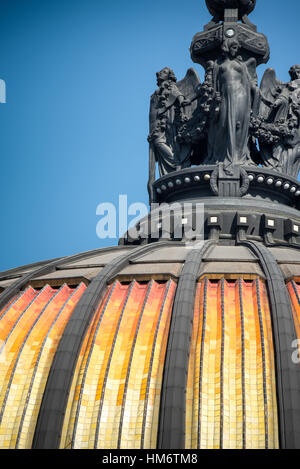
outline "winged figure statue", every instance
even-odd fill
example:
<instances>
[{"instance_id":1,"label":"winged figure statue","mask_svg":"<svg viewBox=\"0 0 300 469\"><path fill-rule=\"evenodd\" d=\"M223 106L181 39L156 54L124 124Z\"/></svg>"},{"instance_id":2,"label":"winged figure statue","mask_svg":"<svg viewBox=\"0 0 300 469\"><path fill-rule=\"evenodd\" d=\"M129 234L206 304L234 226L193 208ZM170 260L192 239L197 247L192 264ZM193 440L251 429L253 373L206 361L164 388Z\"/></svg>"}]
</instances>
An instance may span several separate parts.
<instances>
[{"instance_id":1,"label":"winged figure statue","mask_svg":"<svg viewBox=\"0 0 300 469\"><path fill-rule=\"evenodd\" d=\"M148 189L151 200L153 195L150 193L155 177L157 162L160 177L177 170L191 166L191 162L192 144L183 140L178 138L179 130L185 122L190 120L197 107L197 93L201 83L197 73L193 68L189 69L186 75L182 80L177 82L174 72L170 68L166 67L157 73L157 82L158 88L151 97L150 110L150 133L148 139L150 145L149 166L149 180Z\"/></svg>"},{"instance_id":2,"label":"winged figure statue","mask_svg":"<svg viewBox=\"0 0 300 469\"><path fill-rule=\"evenodd\" d=\"M300 169L300 65L294 65L289 72L292 81L285 83L277 78L274 70L270 69L266 70L261 83L260 94L260 101L257 120L256 136L259 141L260 149L263 165L270 168L292 176L297 177Z\"/></svg>"}]
</instances>

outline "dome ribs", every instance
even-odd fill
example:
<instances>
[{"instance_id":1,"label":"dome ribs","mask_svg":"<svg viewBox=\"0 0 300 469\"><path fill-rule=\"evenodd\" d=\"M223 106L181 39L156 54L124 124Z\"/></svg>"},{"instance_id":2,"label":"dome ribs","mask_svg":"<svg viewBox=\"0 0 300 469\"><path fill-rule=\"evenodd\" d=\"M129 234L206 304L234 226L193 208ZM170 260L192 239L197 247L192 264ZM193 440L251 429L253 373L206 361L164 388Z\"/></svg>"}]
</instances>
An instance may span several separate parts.
<instances>
[{"instance_id":1,"label":"dome ribs","mask_svg":"<svg viewBox=\"0 0 300 469\"><path fill-rule=\"evenodd\" d=\"M265 436L265 449L269 449L269 439L268 416L268 397L267 388L266 365L266 360L265 341L265 337L263 325L262 309L261 300L260 283L259 279L256 279L255 284L256 293L256 298L255 305L257 306L257 310L259 321L259 325L261 345L262 360L263 382L263 387L264 409L264 414Z\"/></svg>"},{"instance_id":2,"label":"dome ribs","mask_svg":"<svg viewBox=\"0 0 300 469\"><path fill-rule=\"evenodd\" d=\"M19 335L18 340L20 340L21 338L20 345L17 349L16 357L12 368L8 383L4 399L0 413L0 426L1 426L8 398L9 398L12 383L14 379L16 370L17 368L25 346L29 338L35 327L40 320L51 303L60 293L60 291L54 292L51 288L47 286L40 293L37 297L33 309L33 307L27 311L28 318L26 322L24 320L22 328L26 335L23 339L22 334ZM8 334L7 341L18 325L19 321L17 321L14 327L9 335ZM21 318L24 316L22 314Z\"/></svg>"},{"instance_id":3,"label":"dome ribs","mask_svg":"<svg viewBox=\"0 0 300 469\"><path fill-rule=\"evenodd\" d=\"M186 440L185 449L251 449L278 448L278 436L274 352L268 299L264 281L258 279L245 281L240 277L234 280L228 280L224 277L208 278L204 276L198 283L197 287L194 318L189 365L186 404Z\"/></svg>"},{"instance_id":4,"label":"dome ribs","mask_svg":"<svg viewBox=\"0 0 300 469\"><path fill-rule=\"evenodd\" d=\"M52 289L49 285L39 292L30 287L22 293L6 312L6 316L0 320L7 327L1 328L5 345L4 361L0 359L1 388L0 446L6 448L30 448L36 423L39 407L53 357L62 332L76 304L86 287L82 284L74 291L65 285L58 290Z\"/></svg>"},{"instance_id":5,"label":"dome ribs","mask_svg":"<svg viewBox=\"0 0 300 469\"><path fill-rule=\"evenodd\" d=\"M280 449L294 449L298 448L300 439L300 401L299 397L300 381L300 369L299 364L292 362L293 344L297 337L290 300L282 272L278 265L276 260L269 249L255 241L240 241L239 244L248 247L258 258L267 279L267 285L269 294L274 342L276 373L279 426Z\"/></svg>"},{"instance_id":6,"label":"dome ribs","mask_svg":"<svg viewBox=\"0 0 300 469\"><path fill-rule=\"evenodd\" d=\"M85 374L85 369L90 358L90 350L96 329L103 310L105 307L109 296L111 295L114 285L111 285L106 291L96 311L93 319L90 323L81 348L77 361L71 386L66 409L60 445L60 449L69 449L72 447L73 431L76 419L77 411L77 407L82 395L81 389Z\"/></svg>"},{"instance_id":7,"label":"dome ribs","mask_svg":"<svg viewBox=\"0 0 300 469\"><path fill-rule=\"evenodd\" d=\"M194 249L190 251L187 257L180 276L175 298L172 314L165 365L161 400L160 417L157 445L158 449L185 449L185 443L186 390L187 384L188 367L194 311L196 288L196 283L204 254L216 243L213 241L207 241L201 249Z\"/></svg>"},{"instance_id":8,"label":"dome ribs","mask_svg":"<svg viewBox=\"0 0 300 469\"><path fill-rule=\"evenodd\" d=\"M128 388L131 369L132 369L133 356L142 320L149 298L150 293L153 286L153 279L147 287L148 287L145 293L143 304L141 308L139 308L139 314L136 314L135 322L134 327L134 334L132 334L132 341L130 341L131 346L128 352L129 356L127 361L128 363L125 380L123 392L120 396L120 400L122 401L121 408L121 412L118 433L118 439L117 448L121 448L122 437L122 433L123 429L125 408Z\"/></svg>"},{"instance_id":9,"label":"dome ribs","mask_svg":"<svg viewBox=\"0 0 300 469\"><path fill-rule=\"evenodd\" d=\"M208 281L207 277L204 282L204 292L202 306L203 310L202 317L201 343L200 360L200 374L199 379L198 402L198 417L197 448L200 448L201 422L201 416L202 400L201 385L203 376L204 346L205 332L206 328L207 306L207 299ZM192 432L194 430L192 427ZM197 342L198 344L198 339Z\"/></svg>"},{"instance_id":10,"label":"dome ribs","mask_svg":"<svg viewBox=\"0 0 300 469\"><path fill-rule=\"evenodd\" d=\"M225 297L224 291L225 285L224 287L225 281L223 277L221 280L221 291L218 292L218 309L221 314L221 332L221 353L220 376L220 386L221 384L220 391L220 449L223 449L224 425L224 365L225 359L224 355L225 341L225 300L224 295Z\"/></svg>"},{"instance_id":11,"label":"dome ribs","mask_svg":"<svg viewBox=\"0 0 300 469\"><path fill-rule=\"evenodd\" d=\"M122 284L117 280L113 283L107 300L102 302L101 311L95 315L93 326L89 331L85 339L87 346L83 346L85 356L75 374L67 407L73 411L66 413L63 431L63 438L60 444L60 448L90 449L121 448L156 448L158 417L163 369L172 306L177 283L170 279L169 281L157 282L153 280L145 283L134 280L129 284ZM74 382L76 382L76 392L74 392Z\"/></svg>"},{"instance_id":12,"label":"dome ribs","mask_svg":"<svg viewBox=\"0 0 300 469\"><path fill-rule=\"evenodd\" d=\"M141 259L159 263L166 254L162 246L174 246L174 242L148 245L125 254L121 265L116 257L108 266L102 293L95 309L82 312L82 321L89 321L78 352L73 354L74 368L69 387L65 386L66 399L59 432L55 424L59 448L98 449L155 449L160 443L162 424L165 424L163 449L170 448L170 436L174 450L181 443L183 449L234 449L293 448L299 443L297 438L299 382L298 363L292 361L298 352L294 341L300 338L300 288L296 271L284 270L285 266L298 260L284 248L269 248L245 239L234 248L211 240L201 248L209 251L200 255L201 249L189 249L182 243L176 243L177 248L186 251L180 258L186 261L179 277L179 287L171 278L139 280L132 275L120 281L119 271L127 262L133 265ZM0 439L7 448L30 448L37 432L46 390L58 350L84 293L89 289L83 283L75 290L66 285L57 290L47 284L41 291L30 287L12 298L2 310L0 318L0 341L9 342L1 354L10 353L8 360L0 362L1 383L0 404L2 435ZM241 270L235 263L247 261L261 265L258 269ZM226 260L235 248L231 261L232 268L228 270ZM55 405L62 408L56 394ZM168 373L170 385L166 388ZM166 354L172 354L171 361Z\"/></svg>"},{"instance_id":13,"label":"dome ribs","mask_svg":"<svg viewBox=\"0 0 300 469\"><path fill-rule=\"evenodd\" d=\"M99 408L97 417L96 432L94 444L94 448L97 449L100 432L101 420L104 414L104 410L110 411L109 406L111 396L108 396L108 381L112 379L112 374L114 370L112 366L113 357L118 360L116 352L116 344L118 339L119 350L119 355L123 354L124 360L118 364L122 368L115 371L120 372L120 383L117 394L114 396L116 400L115 406L119 406L120 414L118 415L114 412L111 416L114 429L111 436L111 440L106 441L107 444L112 444L112 448L119 447L120 441L120 426L122 426L122 411L124 404L124 394L127 380L126 377L130 369L130 355L128 358L128 352L131 356L133 333L139 326L140 319L144 308L145 302L142 308L136 308L140 315L136 314L134 319L133 317L134 305L139 306L144 299L144 295L146 292L145 286L139 291L137 282L133 281L127 289L125 300L120 311L116 327L114 331L112 343L109 351L109 355L107 363L105 367L105 373L102 385L102 389ZM124 348L124 342L120 343L121 337L124 337L124 330L128 325L128 321L131 327L129 337L127 337L128 344L131 345L130 350ZM125 313L127 313L126 317L127 323L125 327ZM138 324L133 323L138 319ZM116 441L112 441L114 435ZM119 336L121 326L122 328ZM126 370L126 365L128 366Z\"/></svg>"},{"instance_id":14,"label":"dome ribs","mask_svg":"<svg viewBox=\"0 0 300 469\"><path fill-rule=\"evenodd\" d=\"M238 286L239 306L241 325L241 361L242 375L241 379L242 389L242 397L243 419L243 431L242 429L243 449L247 448L246 447L246 420L244 416L246 415L246 407L245 384L245 379L246 381L245 372L245 322L244 313L243 290L243 283L241 277L238 281Z\"/></svg>"},{"instance_id":15,"label":"dome ribs","mask_svg":"<svg viewBox=\"0 0 300 469\"><path fill-rule=\"evenodd\" d=\"M85 383L87 378L88 368L90 364L92 354L96 340L99 329L102 323L103 317L107 309L107 307L112 296L115 291L116 284L111 286L110 290L104 297L100 305L100 315L97 319L97 314L95 315L97 320L96 320L92 331L89 337L88 346L86 350L86 358L82 380L80 384L80 388L79 399L78 398L76 413L74 425L71 442L71 448L76 448L76 434L80 413Z\"/></svg>"},{"instance_id":16,"label":"dome ribs","mask_svg":"<svg viewBox=\"0 0 300 469\"><path fill-rule=\"evenodd\" d=\"M23 410L16 442L16 448L26 448L31 446L33 435L32 425L33 421L36 422L36 418L33 411L30 409L30 405L36 398L36 392L34 389L34 384L38 373L41 368L49 359L50 363L54 355L54 350L51 354L51 341L59 338L72 312L72 310L85 290L86 286L82 283L75 289L71 289L65 285L60 289L63 294L64 291L64 302L60 308L59 302L57 302L57 309L52 304L52 311L53 321L42 342L36 360L29 387L25 405ZM26 431L25 422L31 421L31 430L29 434ZM46 373L43 376L43 383L46 384Z\"/></svg>"},{"instance_id":17,"label":"dome ribs","mask_svg":"<svg viewBox=\"0 0 300 469\"><path fill-rule=\"evenodd\" d=\"M163 241L153 244L134 248L132 251L116 258L103 268L98 275L94 278L77 305L67 325L56 352L49 375L40 410L33 443L33 448L38 449L59 449L63 429L64 417L67 407L68 398L72 383L73 374L76 368L77 359L89 325L93 318L96 310L106 290L108 282L112 280L121 270L128 265L130 261L148 252L164 246L173 245L182 245L182 243L172 243L168 241Z\"/></svg>"},{"instance_id":18,"label":"dome ribs","mask_svg":"<svg viewBox=\"0 0 300 469\"><path fill-rule=\"evenodd\" d=\"M65 264L78 261L97 254L99 251L103 252L112 250L109 248L105 248L100 250L99 249L61 258L53 260L35 268L29 272L24 274L3 291L0 295L0 311L4 309L14 296L18 294L20 290L30 283L33 279L39 276L45 275L55 271L59 267ZM123 248L118 246L114 249L121 249Z\"/></svg>"},{"instance_id":19,"label":"dome ribs","mask_svg":"<svg viewBox=\"0 0 300 469\"><path fill-rule=\"evenodd\" d=\"M142 429L141 450L148 446L145 441L146 437L147 412L149 399L150 389L152 377L152 373L154 366L154 359L157 346L158 338L159 333L164 311L166 306L169 308L169 312L168 316L165 320L167 329L169 331L170 322L172 306L173 298L174 298L175 286L173 281L169 280L164 296L162 304L159 312L159 316L155 332L151 354L150 363L147 382L145 403L144 406L144 411L143 418ZM166 346L167 341L163 341L162 352L161 356L165 356ZM167 305L168 299L171 304ZM154 402L152 405L154 406Z\"/></svg>"}]
</instances>

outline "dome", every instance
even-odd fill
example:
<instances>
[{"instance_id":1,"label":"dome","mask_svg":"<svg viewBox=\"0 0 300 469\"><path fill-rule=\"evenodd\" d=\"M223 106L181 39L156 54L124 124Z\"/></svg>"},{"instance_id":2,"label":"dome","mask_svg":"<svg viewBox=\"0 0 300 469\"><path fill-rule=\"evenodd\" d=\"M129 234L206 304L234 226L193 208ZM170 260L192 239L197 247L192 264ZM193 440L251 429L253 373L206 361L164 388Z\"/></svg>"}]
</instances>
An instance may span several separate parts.
<instances>
[{"instance_id":1,"label":"dome","mask_svg":"<svg viewBox=\"0 0 300 469\"><path fill-rule=\"evenodd\" d=\"M300 449L300 368L299 359L300 321L300 195L298 152L300 125L296 118L300 80L295 67L291 83L285 84L277 79L274 70L268 68L258 89L255 66L268 61L269 43L245 17L241 19L231 8L225 8L224 23L216 18L193 38L192 49L193 62L205 64L206 80L201 84L196 71L190 68L185 78L177 81L174 72L167 67L157 74L158 88L151 97L149 183L150 213L120 238L118 245L11 269L0 274L0 448L11 449ZM250 10L256 2L237 2ZM156 179L156 164L160 174Z\"/></svg>"},{"instance_id":2,"label":"dome","mask_svg":"<svg viewBox=\"0 0 300 469\"><path fill-rule=\"evenodd\" d=\"M1 422L0 445L4 448L157 448L278 448L280 439L280 399L293 397L293 364L285 354L290 341L300 336L300 251L291 247L265 247L263 243L253 242L247 246L207 241L196 257L182 242L159 241L152 244L138 247L126 246L98 250L59 260L8 271L1 275L0 287L10 299L2 304L0 316L2 348L1 373ZM283 360L286 366L281 391L289 395L277 393Z\"/></svg>"}]
</instances>

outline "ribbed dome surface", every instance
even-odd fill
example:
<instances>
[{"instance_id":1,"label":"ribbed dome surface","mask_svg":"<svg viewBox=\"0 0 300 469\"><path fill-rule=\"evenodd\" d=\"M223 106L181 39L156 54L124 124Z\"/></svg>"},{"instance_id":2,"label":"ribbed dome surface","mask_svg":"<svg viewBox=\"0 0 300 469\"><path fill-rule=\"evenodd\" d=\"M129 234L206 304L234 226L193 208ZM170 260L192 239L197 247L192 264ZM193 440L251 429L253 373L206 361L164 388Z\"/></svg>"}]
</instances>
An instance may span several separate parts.
<instances>
[{"instance_id":1,"label":"ribbed dome surface","mask_svg":"<svg viewBox=\"0 0 300 469\"><path fill-rule=\"evenodd\" d=\"M244 246L206 245L196 276L194 296L182 282L196 256L183 243L161 242L149 246L106 249L56 261L60 265L47 274L47 264L17 269L1 274L0 285L7 285L1 296L24 278L27 283L2 306L0 317L1 350L0 361L0 447L5 448L24 448L39 447L42 436L44 447L83 448L162 448L161 438L171 434L180 424L184 448L279 448L282 440L280 424L281 397L278 341L276 337L276 322L268 278L258 257ZM286 283L284 290L290 306L290 323L294 331L294 338L300 338L300 319L299 252L296 248L269 248ZM78 315L95 285L99 286L103 274L115 264L115 269L88 317ZM86 325L80 337L79 348L60 353L72 336L79 322ZM185 296L183 311L184 316L192 304L190 320L183 318L181 327L178 310L182 292ZM43 415L62 416L55 424ZM125 265L118 263L124 256L132 260ZM63 371L60 378L54 378L57 369Z\"/></svg>"},{"instance_id":2,"label":"ribbed dome surface","mask_svg":"<svg viewBox=\"0 0 300 469\"><path fill-rule=\"evenodd\" d=\"M110 287L95 317L80 353L72 386L73 392L70 396L64 426L64 434L60 447L87 448L155 448L157 436L160 396L165 355L173 300L176 286L173 280L160 284L154 281L143 284L134 281L127 285L122 285L117 281Z\"/></svg>"},{"instance_id":3,"label":"ribbed dome surface","mask_svg":"<svg viewBox=\"0 0 300 469\"><path fill-rule=\"evenodd\" d=\"M47 284L40 292L30 287L23 292L1 312L0 321L1 358L0 363L0 408L0 448L30 448L32 444L38 413L50 367L60 338L75 306L86 288L84 284L80 284L75 290L64 285L58 290L54 290Z\"/></svg>"},{"instance_id":4,"label":"ribbed dome surface","mask_svg":"<svg viewBox=\"0 0 300 469\"><path fill-rule=\"evenodd\" d=\"M276 387L273 339L269 304L265 283L259 279L246 281L241 278L235 281L219 280L210 280L206 278L198 283L197 289L189 367L187 401L186 448L266 448L278 448L278 433Z\"/></svg>"}]
</instances>

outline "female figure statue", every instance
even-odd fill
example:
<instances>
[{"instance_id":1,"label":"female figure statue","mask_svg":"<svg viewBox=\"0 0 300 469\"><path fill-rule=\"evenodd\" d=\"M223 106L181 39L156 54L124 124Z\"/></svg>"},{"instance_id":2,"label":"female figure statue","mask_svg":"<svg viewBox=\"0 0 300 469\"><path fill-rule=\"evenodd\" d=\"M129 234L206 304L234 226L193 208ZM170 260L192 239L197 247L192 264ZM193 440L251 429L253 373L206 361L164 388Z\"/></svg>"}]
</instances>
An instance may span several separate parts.
<instances>
[{"instance_id":1,"label":"female figure statue","mask_svg":"<svg viewBox=\"0 0 300 469\"><path fill-rule=\"evenodd\" d=\"M249 147L249 127L253 96L257 91L255 79L256 73L256 64L255 59L249 59L246 63L238 54L240 46L238 41L234 39L227 39L222 46L223 57L215 63L213 71L213 86L215 90L216 99L219 103L215 109L210 121L208 132L208 164L224 163L224 169L230 171L230 166L237 164L252 164Z\"/></svg>"}]
</instances>

